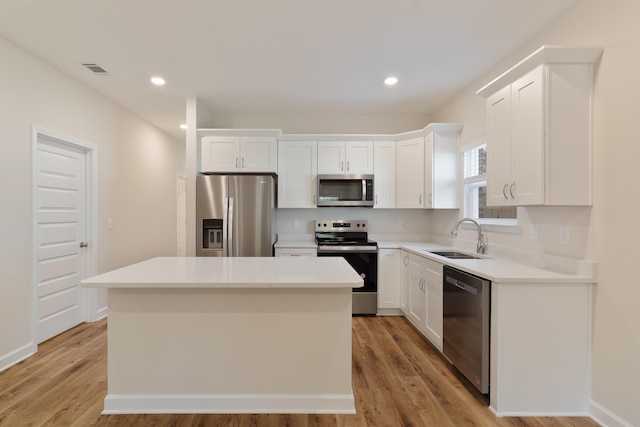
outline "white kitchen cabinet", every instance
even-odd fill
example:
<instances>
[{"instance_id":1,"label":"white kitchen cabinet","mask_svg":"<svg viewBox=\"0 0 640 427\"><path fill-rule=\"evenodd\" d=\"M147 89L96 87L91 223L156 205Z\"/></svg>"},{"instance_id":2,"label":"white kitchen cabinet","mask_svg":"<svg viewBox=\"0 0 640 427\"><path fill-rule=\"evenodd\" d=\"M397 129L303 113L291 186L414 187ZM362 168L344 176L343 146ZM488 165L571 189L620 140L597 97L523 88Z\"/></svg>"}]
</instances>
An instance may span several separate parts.
<instances>
[{"instance_id":1,"label":"white kitchen cabinet","mask_svg":"<svg viewBox=\"0 0 640 427\"><path fill-rule=\"evenodd\" d=\"M448 127L438 130L430 130L433 125L429 125L426 129L430 131L425 135L425 169L424 174L425 208L455 209L459 207L459 142L461 125L444 125Z\"/></svg>"},{"instance_id":2,"label":"white kitchen cabinet","mask_svg":"<svg viewBox=\"0 0 640 427\"><path fill-rule=\"evenodd\" d=\"M396 169L397 173L396 190L396 208L409 208L450 209L459 207L459 140L462 124L435 123L427 126L424 130L424 136L397 141L396 152Z\"/></svg>"},{"instance_id":3,"label":"white kitchen cabinet","mask_svg":"<svg viewBox=\"0 0 640 427\"><path fill-rule=\"evenodd\" d=\"M396 146L396 208L422 208L424 199L424 136L403 140L398 140Z\"/></svg>"},{"instance_id":4,"label":"white kitchen cabinet","mask_svg":"<svg viewBox=\"0 0 640 427\"><path fill-rule=\"evenodd\" d=\"M374 159L374 152L373 141L318 141L318 174L374 174L374 168L373 161Z\"/></svg>"},{"instance_id":5,"label":"white kitchen cabinet","mask_svg":"<svg viewBox=\"0 0 640 427\"><path fill-rule=\"evenodd\" d=\"M401 258L400 269L399 284L400 282L400 308L403 313L408 317L408 310L409 278L408 274L409 258L409 254L406 250L401 250L400 253Z\"/></svg>"},{"instance_id":6,"label":"white kitchen cabinet","mask_svg":"<svg viewBox=\"0 0 640 427\"><path fill-rule=\"evenodd\" d=\"M286 248L275 248L275 257L317 257L317 249L313 248L301 248L290 247Z\"/></svg>"},{"instance_id":7,"label":"white kitchen cabinet","mask_svg":"<svg viewBox=\"0 0 640 427\"><path fill-rule=\"evenodd\" d=\"M544 46L476 93L487 98L487 204L491 206L572 205L592 205L592 104L593 64L600 56L602 49L593 47L581 48L554 47Z\"/></svg>"},{"instance_id":8,"label":"white kitchen cabinet","mask_svg":"<svg viewBox=\"0 0 640 427\"><path fill-rule=\"evenodd\" d=\"M409 303L408 318L438 349L442 351L443 291L442 279L443 275L443 265L430 259L413 254L409 254L408 258L409 294Z\"/></svg>"},{"instance_id":9,"label":"white kitchen cabinet","mask_svg":"<svg viewBox=\"0 0 640 427\"><path fill-rule=\"evenodd\" d=\"M401 287L398 279L401 275L401 258L400 249L378 249L378 314L399 314L400 310L400 299Z\"/></svg>"},{"instance_id":10,"label":"white kitchen cabinet","mask_svg":"<svg viewBox=\"0 0 640 427\"><path fill-rule=\"evenodd\" d=\"M420 331L424 332L426 325L426 293L425 276L419 271L409 267L408 272L408 318Z\"/></svg>"},{"instance_id":11,"label":"white kitchen cabinet","mask_svg":"<svg viewBox=\"0 0 640 427\"><path fill-rule=\"evenodd\" d=\"M244 172L259 173L277 173L277 137L265 136L240 136L218 135L205 135L200 137L200 172L227 173L240 173Z\"/></svg>"},{"instance_id":12,"label":"white kitchen cabinet","mask_svg":"<svg viewBox=\"0 0 640 427\"><path fill-rule=\"evenodd\" d=\"M396 208L396 145L395 141L376 141L374 144L374 190L375 194L374 201L374 208Z\"/></svg>"},{"instance_id":13,"label":"white kitchen cabinet","mask_svg":"<svg viewBox=\"0 0 640 427\"><path fill-rule=\"evenodd\" d=\"M317 188L317 145L316 141L278 141L278 208L316 208Z\"/></svg>"}]
</instances>

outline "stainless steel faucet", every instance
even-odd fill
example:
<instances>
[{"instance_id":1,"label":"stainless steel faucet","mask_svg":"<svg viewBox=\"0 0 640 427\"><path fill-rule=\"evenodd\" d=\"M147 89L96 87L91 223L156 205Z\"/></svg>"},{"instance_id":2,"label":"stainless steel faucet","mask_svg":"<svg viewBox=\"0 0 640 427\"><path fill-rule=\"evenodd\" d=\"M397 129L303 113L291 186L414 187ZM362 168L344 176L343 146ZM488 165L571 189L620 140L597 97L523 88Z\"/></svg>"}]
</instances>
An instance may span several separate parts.
<instances>
[{"instance_id":1,"label":"stainless steel faucet","mask_svg":"<svg viewBox=\"0 0 640 427\"><path fill-rule=\"evenodd\" d=\"M455 237L458 235L458 228L461 223L466 222L472 222L477 226L478 230L478 238L476 251L481 254L485 254L486 245L484 241L484 237L481 229L481 225L475 220L470 218L464 218L459 220L451 232L451 235Z\"/></svg>"}]
</instances>

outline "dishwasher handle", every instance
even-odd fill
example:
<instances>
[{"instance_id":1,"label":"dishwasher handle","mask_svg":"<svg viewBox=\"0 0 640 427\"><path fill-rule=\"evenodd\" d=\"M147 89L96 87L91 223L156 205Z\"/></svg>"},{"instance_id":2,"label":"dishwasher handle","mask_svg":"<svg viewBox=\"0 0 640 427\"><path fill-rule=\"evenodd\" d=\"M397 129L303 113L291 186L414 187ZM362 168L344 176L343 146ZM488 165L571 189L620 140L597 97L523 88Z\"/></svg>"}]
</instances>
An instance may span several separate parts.
<instances>
[{"instance_id":1,"label":"dishwasher handle","mask_svg":"<svg viewBox=\"0 0 640 427\"><path fill-rule=\"evenodd\" d=\"M470 293L477 296L478 294L478 290L474 287L464 283L450 276L445 276L445 281L468 293Z\"/></svg>"}]
</instances>

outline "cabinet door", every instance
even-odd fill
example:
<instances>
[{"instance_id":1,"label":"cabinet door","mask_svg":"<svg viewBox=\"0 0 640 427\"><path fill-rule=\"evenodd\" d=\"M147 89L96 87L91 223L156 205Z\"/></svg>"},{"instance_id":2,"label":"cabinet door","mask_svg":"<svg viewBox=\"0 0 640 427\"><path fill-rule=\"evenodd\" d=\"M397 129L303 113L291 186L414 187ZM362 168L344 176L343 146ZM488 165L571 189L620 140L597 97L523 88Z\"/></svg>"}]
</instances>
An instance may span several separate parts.
<instances>
[{"instance_id":1,"label":"cabinet door","mask_svg":"<svg viewBox=\"0 0 640 427\"><path fill-rule=\"evenodd\" d=\"M409 318L420 330L424 330L426 322L426 311L425 276L419 272L411 268L408 269L409 285L409 296L408 300L409 306Z\"/></svg>"},{"instance_id":2,"label":"cabinet door","mask_svg":"<svg viewBox=\"0 0 640 427\"><path fill-rule=\"evenodd\" d=\"M424 205L424 137L407 140L398 141L396 147L396 208L422 208Z\"/></svg>"},{"instance_id":3,"label":"cabinet door","mask_svg":"<svg viewBox=\"0 0 640 427\"><path fill-rule=\"evenodd\" d=\"M240 172L240 155L239 151L240 137L213 136L203 136L200 141L200 172Z\"/></svg>"},{"instance_id":4,"label":"cabinet door","mask_svg":"<svg viewBox=\"0 0 640 427\"><path fill-rule=\"evenodd\" d=\"M460 137L460 132L456 131L438 131L430 133L432 142L428 143L429 135L425 136L425 190L427 202L431 208L442 209L452 209L459 208L460 193L459 179L460 157L459 141ZM431 173L426 170L430 167Z\"/></svg>"},{"instance_id":5,"label":"cabinet door","mask_svg":"<svg viewBox=\"0 0 640 427\"><path fill-rule=\"evenodd\" d=\"M374 208L396 208L396 143L393 141L376 141L374 144L374 190L375 194L374 201Z\"/></svg>"},{"instance_id":6,"label":"cabinet door","mask_svg":"<svg viewBox=\"0 0 640 427\"><path fill-rule=\"evenodd\" d=\"M443 287L442 282L427 276L426 281L426 300L427 304L426 313L426 331L428 336L435 345L440 349L442 349L442 336L443 314Z\"/></svg>"},{"instance_id":7,"label":"cabinet door","mask_svg":"<svg viewBox=\"0 0 640 427\"><path fill-rule=\"evenodd\" d=\"M344 174L346 170L345 157L345 142L322 141L318 141L318 149L317 147L318 155L318 174Z\"/></svg>"},{"instance_id":8,"label":"cabinet door","mask_svg":"<svg viewBox=\"0 0 640 427\"><path fill-rule=\"evenodd\" d=\"M346 174L374 174L374 146L373 141L359 141L357 142L345 142L345 160L346 158L345 171Z\"/></svg>"},{"instance_id":9,"label":"cabinet door","mask_svg":"<svg viewBox=\"0 0 640 427\"><path fill-rule=\"evenodd\" d=\"M401 264L400 249L379 249L378 254L378 308L400 308L400 285L398 279L401 274L400 268Z\"/></svg>"},{"instance_id":10,"label":"cabinet door","mask_svg":"<svg viewBox=\"0 0 640 427\"><path fill-rule=\"evenodd\" d=\"M317 179L317 146L316 141L280 141L278 144L278 208L316 208Z\"/></svg>"},{"instance_id":11,"label":"cabinet door","mask_svg":"<svg viewBox=\"0 0 640 427\"><path fill-rule=\"evenodd\" d=\"M423 204L425 208L434 208L434 181L433 177L434 169L434 133L432 131L424 137L424 150L425 154L424 167L424 188L425 200Z\"/></svg>"},{"instance_id":12,"label":"cabinet door","mask_svg":"<svg viewBox=\"0 0 640 427\"><path fill-rule=\"evenodd\" d=\"M512 204L513 199L509 193L511 182L511 141L512 137L511 116L511 87L507 86L495 94L487 98L487 173L487 206L503 206Z\"/></svg>"},{"instance_id":13,"label":"cabinet door","mask_svg":"<svg viewBox=\"0 0 640 427\"><path fill-rule=\"evenodd\" d=\"M511 86L512 108L512 128L511 179L509 193L513 193L517 205L538 205L544 203L544 169L543 165L544 157L544 120L543 116L544 106L544 88L543 67L540 66L516 81Z\"/></svg>"},{"instance_id":14,"label":"cabinet door","mask_svg":"<svg viewBox=\"0 0 640 427\"><path fill-rule=\"evenodd\" d=\"M277 139L274 137L241 137L240 142L240 165L243 172L252 172L277 173Z\"/></svg>"},{"instance_id":15,"label":"cabinet door","mask_svg":"<svg viewBox=\"0 0 640 427\"><path fill-rule=\"evenodd\" d=\"M402 250L400 256L401 256L400 273L400 307L405 316L408 316L409 310L408 311L409 278L408 271L409 259L409 255L407 251Z\"/></svg>"}]
</instances>

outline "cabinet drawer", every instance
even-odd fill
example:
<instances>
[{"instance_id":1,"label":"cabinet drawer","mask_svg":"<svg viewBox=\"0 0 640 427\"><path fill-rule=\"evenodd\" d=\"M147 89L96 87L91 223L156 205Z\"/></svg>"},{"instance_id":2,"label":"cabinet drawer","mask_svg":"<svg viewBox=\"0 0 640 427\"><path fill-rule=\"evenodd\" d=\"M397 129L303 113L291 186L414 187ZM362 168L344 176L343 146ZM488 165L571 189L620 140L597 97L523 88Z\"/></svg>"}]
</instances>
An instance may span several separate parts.
<instances>
[{"instance_id":1,"label":"cabinet drawer","mask_svg":"<svg viewBox=\"0 0 640 427\"><path fill-rule=\"evenodd\" d=\"M409 267L419 271L428 276L436 280L441 281L442 277L443 265L437 262L427 258L413 254L409 254Z\"/></svg>"},{"instance_id":2,"label":"cabinet drawer","mask_svg":"<svg viewBox=\"0 0 640 427\"><path fill-rule=\"evenodd\" d=\"M317 250L314 248L275 248L275 257L317 257Z\"/></svg>"}]
</instances>

